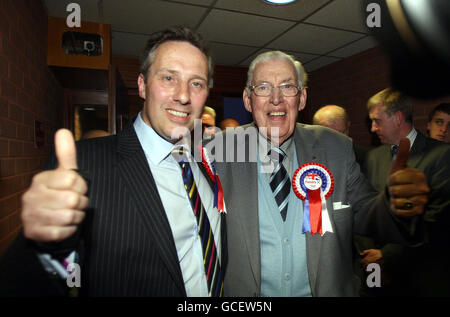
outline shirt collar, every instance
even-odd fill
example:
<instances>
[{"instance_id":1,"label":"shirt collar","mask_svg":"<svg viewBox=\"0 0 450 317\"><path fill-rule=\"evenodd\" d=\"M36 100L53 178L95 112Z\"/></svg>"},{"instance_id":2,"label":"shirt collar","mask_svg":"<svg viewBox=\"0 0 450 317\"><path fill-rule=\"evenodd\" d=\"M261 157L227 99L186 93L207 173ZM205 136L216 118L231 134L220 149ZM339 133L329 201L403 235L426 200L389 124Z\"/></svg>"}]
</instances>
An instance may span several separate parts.
<instances>
[{"instance_id":1,"label":"shirt collar","mask_svg":"<svg viewBox=\"0 0 450 317\"><path fill-rule=\"evenodd\" d=\"M293 137L293 135L283 142L279 147L285 154L287 156L291 157L293 153L292 151ZM263 145L266 147L259 147L262 148L266 148L269 150L274 147L265 137L260 134L258 139L262 144L259 145ZM266 157L268 153L265 153Z\"/></svg>"},{"instance_id":2,"label":"shirt collar","mask_svg":"<svg viewBox=\"0 0 450 317\"><path fill-rule=\"evenodd\" d=\"M417 132L415 128L413 126L412 129L408 135L406 136L410 141L410 148L412 148L414 142L417 136Z\"/></svg>"},{"instance_id":3,"label":"shirt collar","mask_svg":"<svg viewBox=\"0 0 450 317\"><path fill-rule=\"evenodd\" d=\"M134 126L137 136L146 156L154 165L160 164L171 152L174 146L173 144L163 138L155 132L155 130L145 123L142 118L142 112L139 113L134 123Z\"/></svg>"},{"instance_id":4,"label":"shirt collar","mask_svg":"<svg viewBox=\"0 0 450 317\"><path fill-rule=\"evenodd\" d=\"M417 132L417 131L413 126L411 130L409 133L409 134L405 137L409 139L410 143L410 149L411 149L416 138L418 133ZM392 149L394 145L391 145L391 149Z\"/></svg>"},{"instance_id":5,"label":"shirt collar","mask_svg":"<svg viewBox=\"0 0 450 317\"><path fill-rule=\"evenodd\" d=\"M258 138L258 149L260 161L262 162L261 168L263 169L264 173L268 173L270 175L273 171L274 167L275 167L272 161L268 155L269 150L276 146L273 146L263 135L259 133ZM285 159L282 161L284 162L293 160L294 148L293 135L278 147L285 153Z\"/></svg>"}]
</instances>

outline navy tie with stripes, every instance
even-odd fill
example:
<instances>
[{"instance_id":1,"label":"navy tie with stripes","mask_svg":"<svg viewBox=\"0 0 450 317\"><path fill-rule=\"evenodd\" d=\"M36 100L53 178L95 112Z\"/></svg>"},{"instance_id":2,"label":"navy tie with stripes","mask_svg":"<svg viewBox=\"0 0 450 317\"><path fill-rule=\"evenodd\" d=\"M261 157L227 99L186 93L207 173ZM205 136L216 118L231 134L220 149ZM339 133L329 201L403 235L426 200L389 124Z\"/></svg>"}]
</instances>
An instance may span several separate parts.
<instances>
[{"instance_id":1,"label":"navy tie with stripes","mask_svg":"<svg viewBox=\"0 0 450 317\"><path fill-rule=\"evenodd\" d=\"M201 239L203 254L203 259L207 283L210 297L221 297L223 292L223 273L219 261L215 240L206 211L200 198L190 165L187 156L182 147L179 147L172 150L172 154L181 167L184 184L194 213L196 217L198 226L198 233Z\"/></svg>"},{"instance_id":2,"label":"navy tie with stripes","mask_svg":"<svg viewBox=\"0 0 450 317\"><path fill-rule=\"evenodd\" d=\"M272 190L282 218L285 222L287 214L289 194L291 185L288 174L285 168L282 163L285 156L285 153L279 148L272 148L269 152L269 156L273 163L275 168L271 175L269 180L270 186Z\"/></svg>"}]
</instances>

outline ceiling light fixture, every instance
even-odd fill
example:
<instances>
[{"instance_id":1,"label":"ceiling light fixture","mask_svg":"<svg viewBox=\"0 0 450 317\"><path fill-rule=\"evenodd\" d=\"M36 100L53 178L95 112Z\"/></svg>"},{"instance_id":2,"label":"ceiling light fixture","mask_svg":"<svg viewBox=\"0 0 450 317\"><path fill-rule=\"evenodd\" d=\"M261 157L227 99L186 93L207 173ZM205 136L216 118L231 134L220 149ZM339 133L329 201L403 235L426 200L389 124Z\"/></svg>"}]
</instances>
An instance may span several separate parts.
<instances>
[{"instance_id":1,"label":"ceiling light fixture","mask_svg":"<svg viewBox=\"0 0 450 317\"><path fill-rule=\"evenodd\" d=\"M276 5L282 5L289 4L297 0L262 0L265 2L269 4Z\"/></svg>"}]
</instances>

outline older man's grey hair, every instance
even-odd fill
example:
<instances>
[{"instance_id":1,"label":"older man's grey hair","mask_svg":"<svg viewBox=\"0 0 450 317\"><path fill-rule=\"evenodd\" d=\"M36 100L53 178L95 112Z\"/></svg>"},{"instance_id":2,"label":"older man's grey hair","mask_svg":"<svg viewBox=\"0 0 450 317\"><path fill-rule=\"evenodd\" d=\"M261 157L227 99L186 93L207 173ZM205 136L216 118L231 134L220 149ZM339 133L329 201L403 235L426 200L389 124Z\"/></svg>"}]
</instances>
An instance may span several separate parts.
<instances>
[{"instance_id":1,"label":"older man's grey hair","mask_svg":"<svg viewBox=\"0 0 450 317\"><path fill-rule=\"evenodd\" d=\"M291 55L285 53L281 51L267 51L269 52L262 53L255 58L250 65L247 75L247 81L246 86L248 95L250 95L250 87L252 84L254 71L256 67L259 63L268 61L274 59L283 59L287 60L292 63L296 71L297 77L297 84L300 90L307 87L307 74L302 64L298 61Z\"/></svg>"}]
</instances>

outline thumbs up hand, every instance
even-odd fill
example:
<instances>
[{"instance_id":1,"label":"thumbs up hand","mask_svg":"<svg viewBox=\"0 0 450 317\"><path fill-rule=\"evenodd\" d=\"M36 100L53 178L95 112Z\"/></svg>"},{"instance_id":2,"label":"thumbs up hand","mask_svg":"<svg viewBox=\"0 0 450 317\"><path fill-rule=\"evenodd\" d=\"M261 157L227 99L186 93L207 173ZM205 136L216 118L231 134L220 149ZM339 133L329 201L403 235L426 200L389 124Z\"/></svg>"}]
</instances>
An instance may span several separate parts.
<instances>
[{"instance_id":1,"label":"thumbs up hand","mask_svg":"<svg viewBox=\"0 0 450 317\"><path fill-rule=\"evenodd\" d=\"M400 141L398 152L393 162L389 173L387 182L390 195L390 205L392 210L397 216L404 217L411 217L422 214L424 211L424 207L428 200L429 189L425 175L420 171L414 168L407 167L406 163L408 159L410 144L409 139L405 138Z\"/></svg>"},{"instance_id":2,"label":"thumbs up hand","mask_svg":"<svg viewBox=\"0 0 450 317\"><path fill-rule=\"evenodd\" d=\"M72 134L69 130L61 129L55 133L55 149L58 162L58 167L54 170L44 171L39 173L34 176L30 188L22 195L22 209L21 216L24 228L24 235L28 238L40 242L57 242L69 237L76 232L78 226L84 218L85 214L83 210L88 206L88 199L85 195L88 189L85 180L73 169L77 169L76 149L74 139Z\"/></svg>"}]
</instances>

